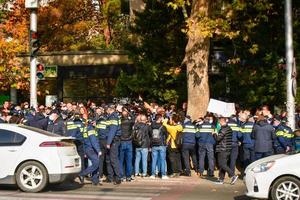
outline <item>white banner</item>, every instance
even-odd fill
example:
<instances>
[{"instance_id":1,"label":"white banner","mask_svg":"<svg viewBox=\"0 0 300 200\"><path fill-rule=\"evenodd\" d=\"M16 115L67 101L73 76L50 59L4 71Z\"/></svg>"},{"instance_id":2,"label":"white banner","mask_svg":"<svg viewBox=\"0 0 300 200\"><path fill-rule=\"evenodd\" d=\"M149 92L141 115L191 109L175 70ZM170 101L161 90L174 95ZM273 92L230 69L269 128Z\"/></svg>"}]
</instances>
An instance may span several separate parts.
<instances>
[{"instance_id":1,"label":"white banner","mask_svg":"<svg viewBox=\"0 0 300 200\"><path fill-rule=\"evenodd\" d=\"M234 103L228 103L221 101L213 99L210 99L207 111L212 113L217 114L224 117L230 117L232 115L236 114L235 105Z\"/></svg>"}]
</instances>

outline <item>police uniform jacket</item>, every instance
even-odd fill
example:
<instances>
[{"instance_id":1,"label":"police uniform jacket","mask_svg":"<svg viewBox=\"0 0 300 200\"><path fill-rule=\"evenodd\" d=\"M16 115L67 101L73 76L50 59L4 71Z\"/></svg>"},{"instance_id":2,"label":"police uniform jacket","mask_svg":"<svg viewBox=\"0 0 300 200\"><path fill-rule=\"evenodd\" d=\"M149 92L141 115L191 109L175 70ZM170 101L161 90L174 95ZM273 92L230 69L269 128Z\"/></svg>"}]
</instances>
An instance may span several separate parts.
<instances>
[{"instance_id":1,"label":"police uniform jacket","mask_svg":"<svg viewBox=\"0 0 300 200\"><path fill-rule=\"evenodd\" d=\"M96 132L94 128L91 124L88 124L88 125L85 132L84 130L83 138L84 140L84 150L86 151L90 150L94 150L95 152L95 153L99 154L100 150L100 146Z\"/></svg>"},{"instance_id":2,"label":"police uniform jacket","mask_svg":"<svg viewBox=\"0 0 300 200\"><path fill-rule=\"evenodd\" d=\"M185 144L196 144L196 131L197 133L196 126L190 121L187 122L183 124L182 139L183 140L182 143Z\"/></svg>"},{"instance_id":3,"label":"police uniform jacket","mask_svg":"<svg viewBox=\"0 0 300 200\"><path fill-rule=\"evenodd\" d=\"M206 122L202 123L204 124L198 125L197 130L196 136L198 145L199 144L210 144L215 145L216 142L213 136L213 134L215 131L215 127L212 123Z\"/></svg>"},{"instance_id":4,"label":"police uniform jacket","mask_svg":"<svg viewBox=\"0 0 300 200\"><path fill-rule=\"evenodd\" d=\"M121 134L120 123L120 119L117 112L113 112L112 114L108 116L107 121L107 127L108 131L107 142L108 145L111 145L114 139L120 138Z\"/></svg>"}]
</instances>

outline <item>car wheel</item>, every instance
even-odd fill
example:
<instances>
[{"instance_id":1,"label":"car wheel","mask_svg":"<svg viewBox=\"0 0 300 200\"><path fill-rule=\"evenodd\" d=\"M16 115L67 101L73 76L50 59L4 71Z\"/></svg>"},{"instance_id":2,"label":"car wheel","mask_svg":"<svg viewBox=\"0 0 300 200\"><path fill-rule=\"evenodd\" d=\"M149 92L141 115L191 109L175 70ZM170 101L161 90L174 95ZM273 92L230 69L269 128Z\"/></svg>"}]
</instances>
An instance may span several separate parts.
<instances>
[{"instance_id":1,"label":"car wheel","mask_svg":"<svg viewBox=\"0 0 300 200\"><path fill-rule=\"evenodd\" d=\"M296 178L286 176L288 177L283 177L278 179L274 184L272 187L271 192L271 196L273 200L300 200L300 181Z\"/></svg>"},{"instance_id":2,"label":"car wheel","mask_svg":"<svg viewBox=\"0 0 300 200\"><path fill-rule=\"evenodd\" d=\"M46 186L48 182L48 175L47 171L43 165L37 162L33 161L29 161L22 164L18 169L16 173L16 181L18 186L22 191L27 192L38 192L44 189Z\"/></svg>"}]
</instances>

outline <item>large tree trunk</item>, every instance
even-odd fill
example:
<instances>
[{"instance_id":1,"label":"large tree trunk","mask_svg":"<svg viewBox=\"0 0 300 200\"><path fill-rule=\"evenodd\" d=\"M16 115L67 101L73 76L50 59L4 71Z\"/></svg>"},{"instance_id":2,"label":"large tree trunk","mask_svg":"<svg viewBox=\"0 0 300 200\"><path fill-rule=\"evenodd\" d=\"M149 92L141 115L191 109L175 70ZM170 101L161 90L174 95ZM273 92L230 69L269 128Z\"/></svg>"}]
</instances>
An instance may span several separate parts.
<instances>
[{"instance_id":1,"label":"large tree trunk","mask_svg":"<svg viewBox=\"0 0 300 200\"><path fill-rule=\"evenodd\" d=\"M189 19L192 24L189 28L190 30L188 43L186 47L184 62L187 68L187 77L188 85L187 83L188 95L188 108L187 113L194 120L200 117L203 117L206 113L210 95L209 91L208 78L208 65L209 55L210 41L208 37L203 38L196 30L197 28L197 22L199 19L199 13L202 13L201 16L209 16L210 0L194 0L193 2L191 16Z\"/></svg>"}]
</instances>

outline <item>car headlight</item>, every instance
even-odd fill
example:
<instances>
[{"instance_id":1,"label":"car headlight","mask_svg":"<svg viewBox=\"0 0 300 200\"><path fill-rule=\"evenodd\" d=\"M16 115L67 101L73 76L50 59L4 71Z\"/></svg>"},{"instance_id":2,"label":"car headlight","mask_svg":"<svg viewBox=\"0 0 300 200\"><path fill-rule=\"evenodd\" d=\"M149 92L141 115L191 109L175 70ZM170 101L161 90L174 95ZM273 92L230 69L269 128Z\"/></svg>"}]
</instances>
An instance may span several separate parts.
<instances>
[{"instance_id":1,"label":"car headlight","mask_svg":"<svg viewBox=\"0 0 300 200\"><path fill-rule=\"evenodd\" d=\"M275 161L271 161L263 163L262 163L254 167L252 170L254 173L266 172L267 171L271 168L272 168L272 167L275 163Z\"/></svg>"}]
</instances>

